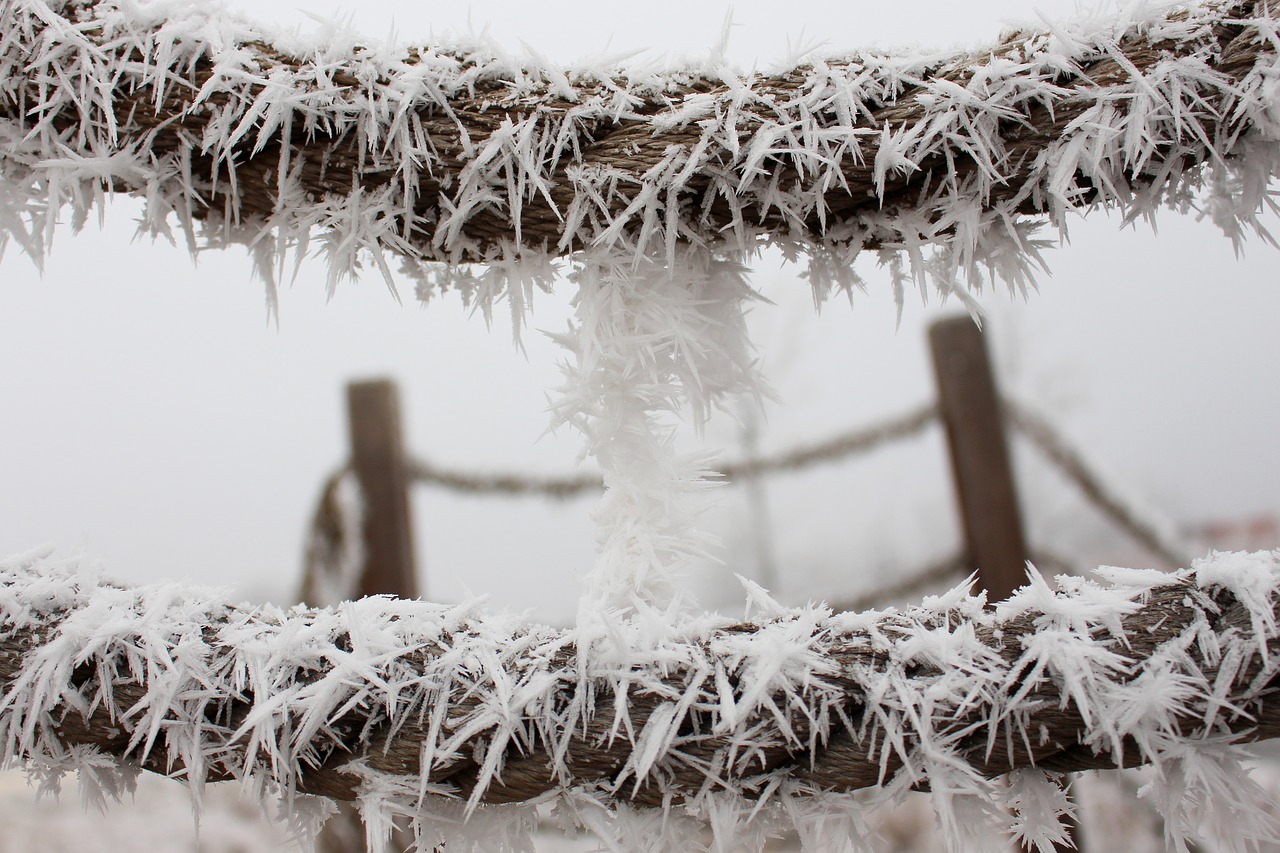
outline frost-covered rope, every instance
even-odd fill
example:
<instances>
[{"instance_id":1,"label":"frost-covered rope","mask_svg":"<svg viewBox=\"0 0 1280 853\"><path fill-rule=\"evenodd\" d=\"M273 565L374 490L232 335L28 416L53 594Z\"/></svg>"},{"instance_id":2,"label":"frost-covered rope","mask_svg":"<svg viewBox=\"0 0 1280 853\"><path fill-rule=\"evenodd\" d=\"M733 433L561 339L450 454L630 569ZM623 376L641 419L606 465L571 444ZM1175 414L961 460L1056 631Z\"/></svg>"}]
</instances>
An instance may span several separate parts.
<instances>
[{"instance_id":1,"label":"frost-covered rope","mask_svg":"<svg viewBox=\"0 0 1280 853\"><path fill-rule=\"evenodd\" d=\"M178 585L120 588L89 568L38 553L0 565L0 730L7 760L22 759L51 775L77 769L85 783L110 781L114 760L185 777L198 789L205 779L255 778L285 792L303 810L306 793L357 800L375 833L394 815L410 814L425 844L452 837L449 849L498 849L527 830L534 812L485 809L485 804L558 800L561 816L608 836L688 833L685 819L707 820L719 849L757 849L770 832L793 824L815 851L833 837L860 838L865 808L915 788L928 788L953 849L988 825L1051 844L1064 801L1053 780L1060 771L1150 763L1156 771L1150 795L1178 836L1204 831L1229 850L1277 840L1244 770L1239 742L1280 736L1276 678L1280 668L1280 552L1214 554L1184 572L1104 569L1105 582L1060 577L1057 592L1039 578L993 609L959 588L907 610L835 615L823 607L783 609L748 582L749 613L742 623L708 615L658 633L626 637L630 660L579 658L576 632L537 627L474 608L372 598L324 610L235 607L208 590ZM485 834L492 846L467 847L468 832Z\"/></svg>"},{"instance_id":2,"label":"frost-covered rope","mask_svg":"<svg viewBox=\"0 0 1280 853\"><path fill-rule=\"evenodd\" d=\"M370 263L389 275L388 252L414 267L421 261L488 261L490 271L441 273L485 299L529 281L526 265L587 247L611 246L638 258L671 253L680 242L708 246L733 258L770 240L807 257L817 287L858 284L849 262L863 247L882 250L899 287L928 280L947 293L995 279L1024 288L1046 244L1033 231L1045 219L1062 228L1067 212L1105 205L1132 219L1165 207L1197 206L1236 240L1253 228L1277 171L1276 16L1268 4L1251 0L1187 7L1134 4L1113 15L1010 33L987 49L970 53L853 53L812 57L773 75L743 75L720 60L681 69L559 68L532 59L522 63L484 45L380 45L334 26L309 37L264 31L212 4L12 0L0 6L0 229L38 259L46 252L56 220L83 222L108 192L128 192L145 200L144 229L167 233L175 221L193 244L248 243L269 278L282 272L287 252L322 248L334 280Z\"/></svg>"}]
</instances>

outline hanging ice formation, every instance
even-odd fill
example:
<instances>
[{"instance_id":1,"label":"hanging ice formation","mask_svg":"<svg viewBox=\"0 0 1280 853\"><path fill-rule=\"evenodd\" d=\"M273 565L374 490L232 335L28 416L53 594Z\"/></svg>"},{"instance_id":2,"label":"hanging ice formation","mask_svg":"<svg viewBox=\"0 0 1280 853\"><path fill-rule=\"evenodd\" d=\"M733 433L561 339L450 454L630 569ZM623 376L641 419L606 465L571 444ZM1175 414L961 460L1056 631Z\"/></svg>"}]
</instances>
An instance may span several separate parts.
<instances>
[{"instance_id":1,"label":"hanging ice formation","mask_svg":"<svg viewBox=\"0 0 1280 853\"><path fill-rule=\"evenodd\" d=\"M599 560L589 579L578 621L582 627L607 614L649 618L679 603L678 573L689 559L702 553L705 543L696 528L706 463L675 448L677 424L686 417L698 428L728 394L759 394L742 310L753 295L740 264L717 258L709 249L681 248L670 255L633 257L631 252L609 249L588 251L574 275L578 285L574 328L560 339L573 358L565 367L566 384L552 406L556 417L577 426L586 440L585 453L595 458L603 470L606 492L598 510Z\"/></svg>"},{"instance_id":2,"label":"hanging ice formation","mask_svg":"<svg viewBox=\"0 0 1280 853\"><path fill-rule=\"evenodd\" d=\"M326 810L312 794L357 800L375 842L398 816L409 820L423 849L526 850L540 808L622 850L758 850L771 834L793 829L808 850L852 849L869 841L866 809L928 785L949 849L990 849L989 834L1010 834L1045 852L1063 837L1058 771L1143 761L1155 767L1152 794L1175 844L1204 831L1232 851L1276 843L1276 833L1234 741L1275 735L1280 554L1214 555L1176 576L1113 569L1101 583L1070 579L1055 593L1039 577L993 613L961 588L902 612L834 615L820 607L786 609L750 588L748 622L684 615L674 573L704 546L693 525L704 472L674 448L675 420L684 412L696 426L728 394L757 393L741 312L752 297L741 264L764 242L806 257L817 294L860 285L850 263L863 248L879 251L897 289L931 286L961 296L993 279L1022 288L1040 261L1036 227L1064 225L1069 212L1105 205L1133 220L1165 206L1196 207L1236 239L1258 223L1280 165L1276 18L1259 2L1180 8L1129 5L1110 17L1010 35L988 51L963 56L871 53L817 58L776 77L743 77L721 63L679 70L563 69L515 61L481 44L444 48L371 46L338 27L309 38L267 34L207 3L4 0L0 5L0 237L43 259L60 215L81 226L111 191L144 199L143 230L165 234L176 225L194 248L245 243L267 279L278 280L288 256L320 248L334 282L371 263L390 279L391 254L422 278L422 295L455 285L487 311L502 296L519 308L566 255L579 291L556 416L580 429L606 475L598 564L588 583L579 631L556 631L461 607L371 599L320 610L245 609L186 585L121 590L87 568L36 553L0 565L0 729L6 757L54 783L64 771L118 794L138 766L187 777L197 798L206 779L232 778L277 792L302 825Z\"/></svg>"}]
</instances>

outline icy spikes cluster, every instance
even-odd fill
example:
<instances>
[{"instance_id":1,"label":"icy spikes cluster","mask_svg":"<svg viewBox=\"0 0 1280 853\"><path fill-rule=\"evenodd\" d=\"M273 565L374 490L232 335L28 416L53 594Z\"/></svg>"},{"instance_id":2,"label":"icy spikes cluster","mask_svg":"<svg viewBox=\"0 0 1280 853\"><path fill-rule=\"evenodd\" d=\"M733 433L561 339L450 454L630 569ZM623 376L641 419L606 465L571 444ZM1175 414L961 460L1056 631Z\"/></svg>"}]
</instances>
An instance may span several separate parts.
<instances>
[{"instance_id":1,"label":"icy spikes cluster","mask_svg":"<svg viewBox=\"0 0 1280 853\"><path fill-rule=\"evenodd\" d=\"M868 811L927 785L949 850L991 850L1015 837L1043 853L1064 836L1060 818L1071 811L1058 771L1148 762L1155 771L1147 795L1164 816L1171 845L1206 836L1222 851L1263 850L1280 842L1264 796L1248 777L1241 741L1274 736L1280 726L1274 683L1280 671L1280 552L1211 555L1177 575L1110 568L1102 582L1060 577L1057 592L1032 572L1029 585L993 610L961 588L903 611L834 615L823 607L784 609L751 588L746 623L704 615L651 645L629 638L630 660L576 656L580 634L531 626L474 609L375 598L322 610L236 607L207 590L171 585L125 589L107 583L91 568L38 552L0 564L0 730L6 762L23 762L52 786L68 770L115 797L139 766L185 778L197 794L206 779L230 778L281 794L300 827L313 829L327 811L309 793L355 800L375 841L398 819L411 823L421 849L526 850L540 817L588 829L617 851L759 850L768 838L794 829L808 851L840 851L874 846Z\"/></svg>"},{"instance_id":2,"label":"icy spikes cluster","mask_svg":"<svg viewBox=\"0 0 1280 853\"><path fill-rule=\"evenodd\" d=\"M636 260L674 256L678 243L709 247L725 258L744 258L766 241L809 259L809 276L820 294L861 284L850 264L861 249L878 249L900 292L911 285L959 295L997 279L1012 288L1027 288L1045 242L1034 234L1044 220L1064 232L1069 213L1100 206L1118 210L1125 221L1153 215L1159 207L1197 208L1237 240L1258 224L1278 167L1277 18L1266 3L1238 0L1199 7L1137 2L1112 14L1013 33L987 50L966 54L872 52L806 57L802 65L770 75L743 75L719 59L688 68L558 68L538 59L518 60L490 45L414 46L371 42L334 24L308 36L265 31L210 3L178 1L9 0L0 6L0 234L40 260L60 218L83 226L108 193L126 192L145 200L142 229L161 235L177 227L193 247L248 244L262 273L273 281L284 273L287 256L317 250L326 258L331 284L370 265L391 280L390 254L429 282L480 285L482 301L541 277L547 259L598 246L624 250ZM496 264L498 274L458 275L461 261Z\"/></svg>"},{"instance_id":3,"label":"icy spikes cluster","mask_svg":"<svg viewBox=\"0 0 1280 853\"><path fill-rule=\"evenodd\" d=\"M732 395L761 395L745 321L745 306L756 297L740 265L720 259L705 250L683 247L672 256L634 258L616 250L585 251L576 271L575 319L567 333L555 337L572 358L563 364L566 381L551 403L556 422L572 424L585 438L584 452L598 461L607 490L596 512L600 551L579 610L578 627L619 618L648 618L660 625L671 625L671 614L681 610L678 575L691 558L704 555L708 540L695 528L703 491L709 486L707 460L676 450L677 425L688 417L699 431L714 408L723 406Z\"/></svg>"}]
</instances>

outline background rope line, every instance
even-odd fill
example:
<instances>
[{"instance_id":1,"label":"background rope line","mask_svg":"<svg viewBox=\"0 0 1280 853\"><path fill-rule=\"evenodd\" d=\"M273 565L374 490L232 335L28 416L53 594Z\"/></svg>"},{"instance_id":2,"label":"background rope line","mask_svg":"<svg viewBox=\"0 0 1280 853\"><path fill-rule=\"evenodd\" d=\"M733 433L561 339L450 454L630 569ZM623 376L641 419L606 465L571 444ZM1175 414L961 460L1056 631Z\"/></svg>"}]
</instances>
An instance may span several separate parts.
<instances>
[{"instance_id":1,"label":"background rope line","mask_svg":"<svg viewBox=\"0 0 1280 853\"><path fill-rule=\"evenodd\" d=\"M853 429L827 440L749 459L721 462L718 472L723 480L730 482L779 472L794 471L853 455L869 452L885 444L909 438L921 432L937 419L936 404L929 403L918 406L902 414L871 425ZM588 474L566 477L543 477L512 473L474 473L444 469L420 457L414 460L411 475L415 481L462 492L518 495L532 494L561 499L598 491L603 487L598 475Z\"/></svg>"},{"instance_id":2,"label":"background rope line","mask_svg":"<svg viewBox=\"0 0 1280 853\"><path fill-rule=\"evenodd\" d=\"M1085 499L1124 532L1172 568L1189 565L1190 553L1157 523L1122 498L1050 422L1025 404L1006 396L1002 400L1003 412L1012 427L1078 488ZM888 444L916 436L937 420L937 405L930 402L874 424L849 430L828 440L754 458L723 463L721 470L724 480L730 481L800 470L815 465L873 451ZM525 475L513 472L475 473L441 468L420 457L414 460L411 475L416 482L467 493L484 494L533 495L564 499L598 491L603 487L597 475L585 474L567 477ZM940 563L920 570L921 584L948 575ZM1071 561L1042 554L1050 566L1067 567ZM904 579L907 589L916 582Z\"/></svg>"},{"instance_id":3,"label":"background rope line","mask_svg":"<svg viewBox=\"0 0 1280 853\"><path fill-rule=\"evenodd\" d=\"M1089 464L1045 418L1019 402L1006 397L1002 402L1006 417L1054 466L1077 486L1086 499L1126 533L1171 567L1189 566L1189 553L1155 522L1147 518L1110 488Z\"/></svg>"}]
</instances>

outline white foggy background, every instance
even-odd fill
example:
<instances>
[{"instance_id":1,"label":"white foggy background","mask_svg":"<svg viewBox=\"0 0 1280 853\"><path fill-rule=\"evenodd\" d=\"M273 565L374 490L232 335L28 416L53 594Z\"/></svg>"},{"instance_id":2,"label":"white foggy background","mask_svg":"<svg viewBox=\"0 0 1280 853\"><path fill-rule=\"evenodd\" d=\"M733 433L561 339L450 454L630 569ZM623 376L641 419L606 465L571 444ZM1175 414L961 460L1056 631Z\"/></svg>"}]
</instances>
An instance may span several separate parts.
<instances>
[{"instance_id":1,"label":"white foggy background","mask_svg":"<svg viewBox=\"0 0 1280 853\"><path fill-rule=\"evenodd\" d=\"M290 602L298 587L304 536L323 478L346 459L345 382L388 375L400 383L409 451L454 469L570 474L580 442L569 429L547 434L546 396L558 382L559 351L536 330L565 328L571 287L536 300L523 355L512 346L510 321L500 310L490 329L451 294L422 307L405 280L397 302L376 272L326 298L323 265L313 260L283 292L277 327L243 250L210 251L193 264L185 249L134 237L135 203L122 198L80 235L63 228L42 273L12 245L0 263L0 555L48 542L101 559L117 579L136 584L173 577L233 588L235 596ZM1155 236L1145 224L1130 229L1101 211L1071 224L1072 243L1046 254L1052 270L1027 301L999 292L985 296L1003 388L1045 412L1100 470L1152 513L1182 524L1280 512L1279 251L1255 239L1240 260L1212 224L1166 213ZM923 330L930 318L962 309L910 296L899 325L887 281L870 256L860 262L869 292L834 299L817 312L799 272L766 253L753 280L767 299L751 315L765 372L782 401L767 407L760 448L776 451L893 415L935 396ZM950 479L937 427L920 437L867 457L766 481L781 600L844 599L958 549ZM473 497L422 486L414 490L420 572L426 597L450 603L476 593L542 621L568 622L594 550L590 497L561 503L526 497ZM718 42L729 5L719 2L422 4L366 1L333 5L239 0L230 4L258 21L314 29L309 13L353 17L357 30L422 42L487 26L492 41L519 55L526 45L565 65L603 53L705 57ZM911 3L735 2L727 55L745 69L787 60L793 45L944 48L992 42L1007 22L1075 14L1074 2L916 0ZM1083 508L1072 491L1020 449L1017 458L1032 542L1068 556L1151 562ZM724 566L706 567L694 581L705 605L736 607L742 596L730 572L759 573L741 491L727 489L708 523L725 537ZM740 457L739 427L725 418L710 427L707 440Z\"/></svg>"}]
</instances>

